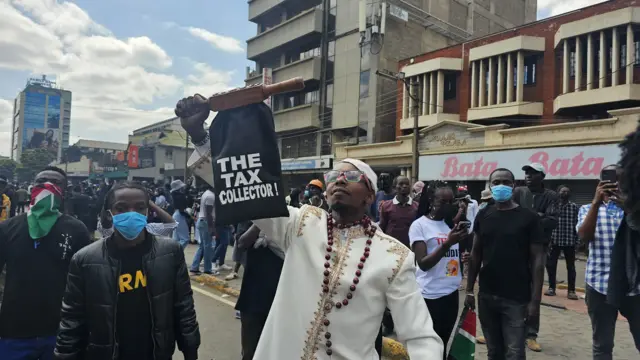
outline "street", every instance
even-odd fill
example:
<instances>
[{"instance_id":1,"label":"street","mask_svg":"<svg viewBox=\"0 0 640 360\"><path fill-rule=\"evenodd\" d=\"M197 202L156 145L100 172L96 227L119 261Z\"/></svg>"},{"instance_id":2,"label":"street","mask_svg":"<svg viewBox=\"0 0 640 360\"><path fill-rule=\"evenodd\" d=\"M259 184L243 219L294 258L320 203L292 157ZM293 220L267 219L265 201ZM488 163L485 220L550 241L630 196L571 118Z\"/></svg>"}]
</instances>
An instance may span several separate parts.
<instances>
[{"instance_id":1,"label":"street","mask_svg":"<svg viewBox=\"0 0 640 360\"><path fill-rule=\"evenodd\" d=\"M535 360L568 359L589 359L591 355L591 325L583 300L575 301L566 300L566 291L560 290L555 298L544 297L543 301L556 306L567 306L566 310L545 306L541 306L541 327L539 341L544 349L540 354L527 350L527 358ZM202 341L200 352L200 360L240 360L240 321L236 319L233 307L234 297L226 295L199 282L192 281L198 319L200 326ZM614 353L614 360L629 360L639 358L628 328L628 323L620 317L616 326L616 337ZM478 344L476 348L476 360L487 360L486 346ZM576 265L578 269L578 286L584 286L584 262ZM558 272L559 279L566 279L565 261L559 261ZM196 247L191 244L185 252L187 263L191 262ZM240 278L229 282L230 287L239 289ZM226 264L231 265L231 248L230 246ZM182 359L182 355L177 352L173 359ZM478 322L478 332L480 335L480 327ZM462 305L463 298L461 295L460 300Z\"/></svg>"}]
</instances>

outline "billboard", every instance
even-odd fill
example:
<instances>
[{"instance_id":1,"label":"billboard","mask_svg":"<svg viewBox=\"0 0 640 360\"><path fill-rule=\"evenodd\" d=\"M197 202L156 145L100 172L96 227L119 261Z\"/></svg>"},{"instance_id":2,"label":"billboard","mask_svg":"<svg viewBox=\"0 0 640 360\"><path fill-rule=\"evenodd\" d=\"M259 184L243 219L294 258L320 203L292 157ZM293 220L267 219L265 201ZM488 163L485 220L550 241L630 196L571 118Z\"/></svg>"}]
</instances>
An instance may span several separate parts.
<instances>
[{"instance_id":1,"label":"billboard","mask_svg":"<svg viewBox=\"0 0 640 360\"><path fill-rule=\"evenodd\" d=\"M23 136L22 143L22 150L42 148L51 151L57 157L61 139L60 122L60 96L33 92L27 92L25 95Z\"/></svg>"}]
</instances>

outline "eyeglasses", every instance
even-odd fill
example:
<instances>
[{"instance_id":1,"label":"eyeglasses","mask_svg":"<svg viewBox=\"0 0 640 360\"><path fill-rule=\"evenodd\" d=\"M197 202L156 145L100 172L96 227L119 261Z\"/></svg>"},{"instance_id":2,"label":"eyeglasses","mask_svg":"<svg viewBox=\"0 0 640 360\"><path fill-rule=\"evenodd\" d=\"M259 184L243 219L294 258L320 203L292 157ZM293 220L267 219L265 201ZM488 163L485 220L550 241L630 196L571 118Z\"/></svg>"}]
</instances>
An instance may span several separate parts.
<instances>
[{"instance_id":1,"label":"eyeglasses","mask_svg":"<svg viewBox=\"0 0 640 360\"><path fill-rule=\"evenodd\" d=\"M333 170L325 172L324 177L326 184L334 183L342 176L345 178L347 182L353 183L364 182L370 189L371 187L369 180L363 172L357 170L341 171L336 170Z\"/></svg>"}]
</instances>

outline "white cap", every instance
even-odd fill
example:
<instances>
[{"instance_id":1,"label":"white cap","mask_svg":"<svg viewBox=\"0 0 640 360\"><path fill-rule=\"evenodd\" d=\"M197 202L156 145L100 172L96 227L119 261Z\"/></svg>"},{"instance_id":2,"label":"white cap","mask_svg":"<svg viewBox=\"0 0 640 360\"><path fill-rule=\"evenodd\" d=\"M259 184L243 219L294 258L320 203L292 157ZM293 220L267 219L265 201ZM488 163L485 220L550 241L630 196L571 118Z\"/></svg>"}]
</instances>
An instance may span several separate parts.
<instances>
[{"instance_id":1,"label":"white cap","mask_svg":"<svg viewBox=\"0 0 640 360\"><path fill-rule=\"evenodd\" d=\"M547 174L543 165L539 163L530 163L530 164L523 166L522 169L523 171L527 171L529 169L539 172L543 174Z\"/></svg>"}]
</instances>

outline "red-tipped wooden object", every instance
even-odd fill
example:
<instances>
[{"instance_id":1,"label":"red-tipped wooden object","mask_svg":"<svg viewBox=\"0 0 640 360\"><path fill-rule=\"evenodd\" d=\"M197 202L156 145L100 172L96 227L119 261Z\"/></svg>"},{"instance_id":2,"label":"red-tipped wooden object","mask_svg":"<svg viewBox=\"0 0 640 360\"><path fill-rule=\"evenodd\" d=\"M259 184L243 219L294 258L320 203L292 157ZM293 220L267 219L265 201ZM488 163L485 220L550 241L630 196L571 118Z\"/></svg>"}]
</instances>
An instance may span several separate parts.
<instances>
[{"instance_id":1,"label":"red-tipped wooden object","mask_svg":"<svg viewBox=\"0 0 640 360\"><path fill-rule=\"evenodd\" d=\"M276 94L302 90L304 87L304 81L300 76L286 81L269 85L259 84L231 90L226 92L215 94L209 99L209 106L212 111L222 111L262 102L269 97Z\"/></svg>"}]
</instances>

